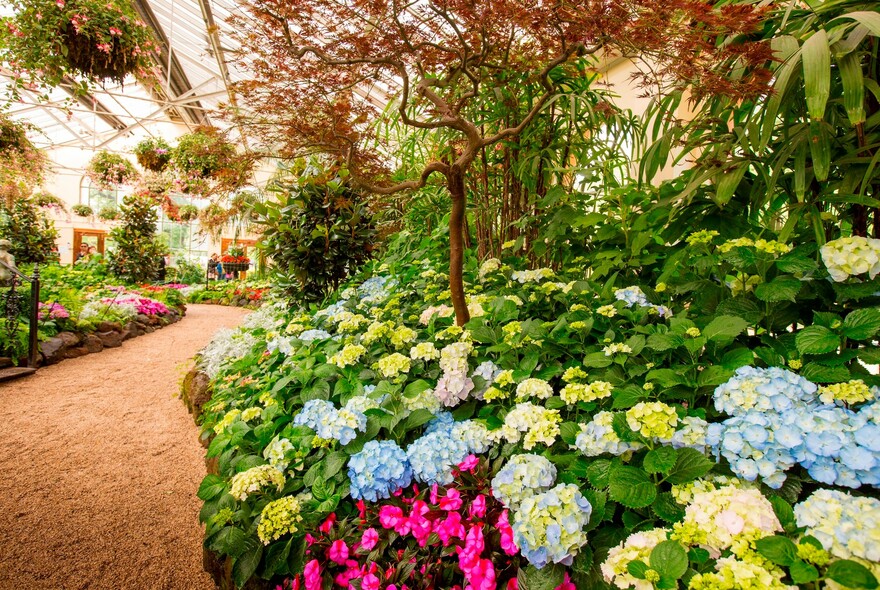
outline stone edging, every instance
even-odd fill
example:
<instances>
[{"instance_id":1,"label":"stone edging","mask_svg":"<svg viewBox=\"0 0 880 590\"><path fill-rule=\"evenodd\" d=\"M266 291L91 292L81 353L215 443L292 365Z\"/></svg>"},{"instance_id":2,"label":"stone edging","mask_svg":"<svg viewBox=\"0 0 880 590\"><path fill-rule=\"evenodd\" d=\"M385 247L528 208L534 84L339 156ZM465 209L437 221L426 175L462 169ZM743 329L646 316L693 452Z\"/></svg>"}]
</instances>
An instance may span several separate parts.
<instances>
[{"instance_id":1,"label":"stone edging","mask_svg":"<svg viewBox=\"0 0 880 590\"><path fill-rule=\"evenodd\" d=\"M46 341L40 342L40 350L39 365L44 366L55 364L63 360L100 352L105 348L113 348L121 346L123 341L149 333L178 321L185 315L185 306L178 308L169 308L169 313L162 316L149 316L140 314L125 326L115 322L98 322L95 332L61 332Z\"/></svg>"}]
</instances>

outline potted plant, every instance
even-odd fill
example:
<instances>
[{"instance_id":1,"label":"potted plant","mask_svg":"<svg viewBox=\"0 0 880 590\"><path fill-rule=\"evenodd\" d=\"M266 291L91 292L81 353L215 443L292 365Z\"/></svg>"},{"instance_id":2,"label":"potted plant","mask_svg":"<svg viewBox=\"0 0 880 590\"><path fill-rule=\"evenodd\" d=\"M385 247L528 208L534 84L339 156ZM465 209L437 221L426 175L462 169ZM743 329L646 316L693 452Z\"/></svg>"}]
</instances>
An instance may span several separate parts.
<instances>
[{"instance_id":1,"label":"potted plant","mask_svg":"<svg viewBox=\"0 0 880 590\"><path fill-rule=\"evenodd\" d=\"M171 148L167 142L161 138L148 138L138 143L133 150L139 164L146 169L155 172L161 172L166 168L171 159Z\"/></svg>"},{"instance_id":2,"label":"potted plant","mask_svg":"<svg viewBox=\"0 0 880 590\"><path fill-rule=\"evenodd\" d=\"M93 215L94 211L91 206L85 204L79 203L81 204L76 204L71 207L72 212L76 215L82 217L89 217Z\"/></svg>"},{"instance_id":3,"label":"potted plant","mask_svg":"<svg viewBox=\"0 0 880 590\"><path fill-rule=\"evenodd\" d=\"M198 218L199 212L198 208L194 205L189 204L179 207L179 217L181 221L186 222L190 222Z\"/></svg>"},{"instance_id":4,"label":"potted plant","mask_svg":"<svg viewBox=\"0 0 880 590\"><path fill-rule=\"evenodd\" d=\"M120 215L119 209L114 205L105 205L98 210L97 216L100 220L105 221L112 221L118 219Z\"/></svg>"},{"instance_id":5,"label":"potted plant","mask_svg":"<svg viewBox=\"0 0 880 590\"><path fill-rule=\"evenodd\" d=\"M110 79L121 83L128 74L134 74L144 79L151 77L148 71L152 64L151 53L158 48L149 28L137 15L130 3L125 0L10 0L9 5L14 16L4 19L4 61L15 64L13 75L24 83L37 83L47 86L58 86L67 76L90 82L97 82ZM86 91L87 85L74 85L74 92Z\"/></svg>"},{"instance_id":6,"label":"potted plant","mask_svg":"<svg viewBox=\"0 0 880 590\"><path fill-rule=\"evenodd\" d=\"M221 258L224 270L228 272L240 272L248 270L250 263L250 259L246 256L243 248L234 244L228 248L226 253Z\"/></svg>"},{"instance_id":7,"label":"potted plant","mask_svg":"<svg viewBox=\"0 0 880 590\"><path fill-rule=\"evenodd\" d=\"M133 165L125 157L103 150L95 154L89 163L86 173L95 185L102 190L109 190L121 184L127 184L137 179L138 175Z\"/></svg>"}]
</instances>

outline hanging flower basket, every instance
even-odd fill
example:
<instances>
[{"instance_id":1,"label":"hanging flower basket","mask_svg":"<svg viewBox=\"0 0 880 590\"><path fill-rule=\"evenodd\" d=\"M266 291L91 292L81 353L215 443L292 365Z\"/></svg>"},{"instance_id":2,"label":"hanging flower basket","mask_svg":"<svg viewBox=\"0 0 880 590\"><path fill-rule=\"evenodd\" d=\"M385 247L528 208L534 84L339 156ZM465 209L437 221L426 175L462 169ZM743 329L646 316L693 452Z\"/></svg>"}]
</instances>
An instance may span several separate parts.
<instances>
[{"instance_id":1,"label":"hanging flower basket","mask_svg":"<svg viewBox=\"0 0 880 590\"><path fill-rule=\"evenodd\" d=\"M146 169L155 172L161 172L166 168L171 159L171 149L167 142L161 138L150 138L144 140L137 144L133 150L139 164Z\"/></svg>"},{"instance_id":2,"label":"hanging flower basket","mask_svg":"<svg viewBox=\"0 0 880 590\"><path fill-rule=\"evenodd\" d=\"M94 214L94 210L89 205L83 204L76 204L71 207L72 212L76 215L82 217L89 217Z\"/></svg>"},{"instance_id":3,"label":"hanging flower basket","mask_svg":"<svg viewBox=\"0 0 880 590\"><path fill-rule=\"evenodd\" d=\"M198 218L199 212L198 208L196 206L187 204L189 205L184 205L179 208L179 217L181 221L186 222L190 222Z\"/></svg>"},{"instance_id":4,"label":"hanging flower basket","mask_svg":"<svg viewBox=\"0 0 880 590\"><path fill-rule=\"evenodd\" d=\"M236 151L234 145L229 142L214 127L200 127L192 133L182 136L172 154L172 160L176 169L186 177L205 178L213 178L221 174L226 169L235 167Z\"/></svg>"},{"instance_id":5,"label":"hanging flower basket","mask_svg":"<svg viewBox=\"0 0 880 590\"><path fill-rule=\"evenodd\" d=\"M111 221L116 220L120 217L120 213L119 209L115 206L111 205L107 205L98 210L97 216L100 220L105 221Z\"/></svg>"},{"instance_id":6,"label":"hanging flower basket","mask_svg":"<svg viewBox=\"0 0 880 590\"><path fill-rule=\"evenodd\" d=\"M91 82L113 80L121 83L129 73L148 79L152 60L149 54L158 48L149 28L138 16L127 0L12 0L13 17L7 22L10 33L7 51L17 67L16 73L35 82L50 86L58 85L65 77L72 76Z\"/></svg>"},{"instance_id":7,"label":"hanging flower basket","mask_svg":"<svg viewBox=\"0 0 880 590\"><path fill-rule=\"evenodd\" d=\"M110 190L119 185L133 183L138 177L137 172L132 164L122 156L106 151L99 151L92 159L87 168L86 173L95 185L102 190Z\"/></svg>"}]
</instances>

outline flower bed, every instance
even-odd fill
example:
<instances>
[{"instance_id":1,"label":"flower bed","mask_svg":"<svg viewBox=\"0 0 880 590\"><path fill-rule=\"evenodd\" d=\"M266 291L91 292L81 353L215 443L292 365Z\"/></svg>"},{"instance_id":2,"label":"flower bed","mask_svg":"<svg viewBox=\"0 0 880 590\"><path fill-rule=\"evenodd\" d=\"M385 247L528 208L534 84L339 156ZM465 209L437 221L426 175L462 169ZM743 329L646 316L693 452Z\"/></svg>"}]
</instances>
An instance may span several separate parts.
<instances>
[{"instance_id":1,"label":"flower bed","mask_svg":"<svg viewBox=\"0 0 880 590\"><path fill-rule=\"evenodd\" d=\"M175 288L148 285L140 287L108 284L102 264L95 264L82 267L67 267L56 265L41 266L42 282L39 318L41 363L49 364L118 346L125 340L150 332L177 321L185 314L184 296Z\"/></svg>"},{"instance_id":2,"label":"flower bed","mask_svg":"<svg viewBox=\"0 0 880 590\"><path fill-rule=\"evenodd\" d=\"M814 580L874 589L880 571L876 516L880 511L880 407L877 376L863 366L879 359L874 339L880 327L873 268L880 248L865 239L833 241L820 251L808 243L796 247L763 237L721 237L718 231L697 231L647 251L638 275L595 263L619 250L597 246L594 260L576 259L566 268L525 270L516 258L486 261L466 283L471 322L455 327L440 263L407 260L393 272L342 290L336 303L314 313L290 312L282 305L264 305L240 330L223 333L200 355L200 389L186 394L203 425L210 470L199 491L208 550L220 557L214 574L226 571L239 586L257 578L295 588L695 588L811 588Z\"/></svg>"},{"instance_id":3,"label":"flower bed","mask_svg":"<svg viewBox=\"0 0 880 590\"><path fill-rule=\"evenodd\" d=\"M240 282L236 281L226 282L219 281L211 283L210 288L206 288L202 285L194 285L185 290L188 303L197 303L235 306L239 307L256 308L261 305L269 289L269 284L262 281L256 282Z\"/></svg>"}]
</instances>

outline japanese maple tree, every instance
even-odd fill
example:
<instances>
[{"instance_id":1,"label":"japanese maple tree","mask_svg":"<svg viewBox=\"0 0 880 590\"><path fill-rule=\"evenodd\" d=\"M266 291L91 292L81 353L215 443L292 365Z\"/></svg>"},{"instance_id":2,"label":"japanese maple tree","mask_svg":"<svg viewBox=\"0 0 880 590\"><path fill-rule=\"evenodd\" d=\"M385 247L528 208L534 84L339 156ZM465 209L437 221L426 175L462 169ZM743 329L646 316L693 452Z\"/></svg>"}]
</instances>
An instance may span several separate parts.
<instances>
[{"instance_id":1,"label":"japanese maple tree","mask_svg":"<svg viewBox=\"0 0 880 590\"><path fill-rule=\"evenodd\" d=\"M250 111L234 114L251 132L287 158L317 152L331 155L350 172L353 182L374 193L385 194L422 188L434 173L441 175L453 201L449 218L451 298L459 326L469 321L462 280L464 227L466 208L465 177L481 148L516 140L555 95L554 73L581 60L604 55L638 56L651 64L648 85L689 85L695 98L712 92L743 96L764 92L768 79L766 65L772 55L768 46L750 42L748 37L760 24L764 9L754 6L687 0L241 0L243 11L232 19L241 48L239 61L253 76L236 87ZM400 180L393 147L377 132L375 123L391 113L405 126L434 133L441 150L410 178ZM517 86L524 72L541 90L526 97L531 106L524 116L504 129L485 130L475 105L496 94L522 96L526 89ZM718 45L716 39L734 37L737 42Z\"/></svg>"}]
</instances>

